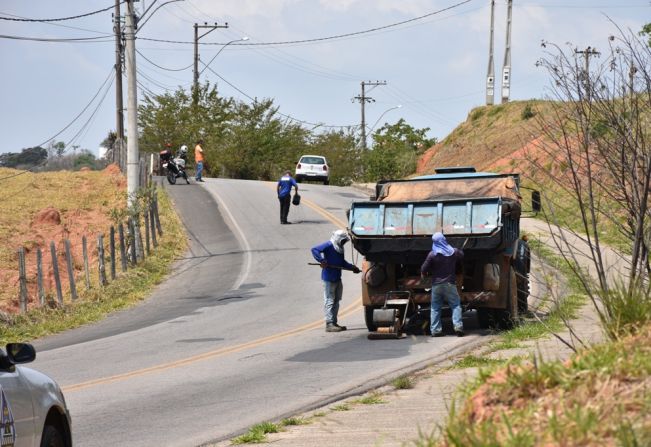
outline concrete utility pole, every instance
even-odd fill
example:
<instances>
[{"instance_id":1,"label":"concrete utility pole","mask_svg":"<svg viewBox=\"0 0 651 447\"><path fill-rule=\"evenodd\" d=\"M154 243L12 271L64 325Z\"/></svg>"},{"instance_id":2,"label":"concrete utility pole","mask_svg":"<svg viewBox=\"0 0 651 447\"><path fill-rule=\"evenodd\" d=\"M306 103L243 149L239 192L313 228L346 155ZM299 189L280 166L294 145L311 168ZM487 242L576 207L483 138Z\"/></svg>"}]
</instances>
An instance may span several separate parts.
<instances>
[{"instance_id":1,"label":"concrete utility pole","mask_svg":"<svg viewBox=\"0 0 651 447\"><path fill-rule=\"evenodd\" d=\"M494 78L495 80L494 62L493 58L494 54L494 18L495 0L491 0L490 34L489 51L489 57L487 73L486 90L486 105L494 105Z\"/></svg>"},{"instance_id":2,"label":"concrete utility pole","mask_svg":"<svg viewBox=\"0 0 651 447\"><path fill-rule=\"evenodd\" d=\"M584 59L584 70L583 77L586 98L589 102L591 98L590 87L591 89L590 82L589 61L591 56L597 56L601 54L594 48L589 46L584 50L575 50L575 54L579 54L583 55Z\"/></svg>"},{"instance_id":3,"label":"concrete utility pole","mask_svg":"<svg viewBox=\"0 0 651 447\"><path fill-rule=\"evenodd\" d=\"M511 35L512 13L512 0L507 0L507 20L506 39L505 54L503 66L501 92L502 90L502 103L506 103L509 101L510 93L511 67Z\"/></svg>"},{"instance_id":4,"label":"concrete utility pole","mask_svg":"<svg viewBox=\"0 0 651 447\"><path fill-rule=\"evenodd\" d=\"M228 28L228 22L223 25L219 25L216 23L213 25L208 25L205 21L204 25L198 25L196 22L194 25L194 59L193 82L193 97L196 93L198 88L199 76L199 54L198 47L199 39L205 36L215 30L221 28ZM209 30L199 36L199 29L207 29Z\"/></svg>"},{"instance_id":5,"label":"concrete utility pole","mask_svg":"<svg viewBox=\"0 0 651 447\"><path fill-rule=\"evenodd\" d=\"M128 86L127 115L127 192L128 194L127 201L129 208L133 205L139 185L139 154L137 120L137 97L136 62L135 43L136 19L134 13L134 0L126 0L127 8L125 27L125 37L126 41L125 56L125 63Z\"/></svg>"},{"instance_id":6,"label":"concrete utility pole","mask_svg":"<svg viewBox=\"0 0 651 447\"><path fill-rule=\"evenodd\" d=\"M113 162L117 161L121 169L125 170L124 158L124 124L123 109L122 68L122 38L121 25L120 0L115 0L114 27L116 48L115 53L116 93L116 140L113 149Z\"/></svg>"},{"instance_id":7,"label":"concrete utility pole","mask_svg":"<svg viewBox=\"0 0 651 447\"><path fill-rule=\"evenodd\" d=\"M361 105L361 139L362 149L365 150L367 149L366 133L365 110L365 103L376 102L373 98L366 96L365 89L366 86L373 86L386 85L386 81L361 81L361 94L353 98L352 101L359 101Z\"/></svg>"}]
</instances>

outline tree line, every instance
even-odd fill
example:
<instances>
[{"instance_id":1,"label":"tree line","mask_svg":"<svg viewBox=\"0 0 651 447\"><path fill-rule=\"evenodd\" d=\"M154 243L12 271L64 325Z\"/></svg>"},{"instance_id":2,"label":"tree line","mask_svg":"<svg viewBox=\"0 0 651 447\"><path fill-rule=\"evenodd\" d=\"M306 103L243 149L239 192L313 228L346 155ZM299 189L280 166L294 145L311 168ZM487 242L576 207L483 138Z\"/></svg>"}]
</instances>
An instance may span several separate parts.
<instances>
[{"instance_id":1,"label":"tree line","mask_svg":"<svg viewBox=\"0 0 651 447\"><path fill-rule=\"evenodd\" d=\"M413 173L419 156L436 143L436 139L427 137L428 128L420 129L414 128L402 119L394 124L386 124L372 134L372 150L362 150L357 126L348 128L310 128L300 122L279 114L273 99L267 98L248 103L229 97L220 96L216 86L206 83L199 86L195 93L182 89L158 95L146 95L139 107L140 151L157 153L170 143L176 151L183 143L189 147L191 160L195 143L200 139L204 141L205 163L210 174L229 178L263 180L276 180L287 168L292 171L301 154L325 155L330 166L330 180L332 184L344 185L356 181L372 182L384 178L404 177Z\"/></svg>"}]
</instances>

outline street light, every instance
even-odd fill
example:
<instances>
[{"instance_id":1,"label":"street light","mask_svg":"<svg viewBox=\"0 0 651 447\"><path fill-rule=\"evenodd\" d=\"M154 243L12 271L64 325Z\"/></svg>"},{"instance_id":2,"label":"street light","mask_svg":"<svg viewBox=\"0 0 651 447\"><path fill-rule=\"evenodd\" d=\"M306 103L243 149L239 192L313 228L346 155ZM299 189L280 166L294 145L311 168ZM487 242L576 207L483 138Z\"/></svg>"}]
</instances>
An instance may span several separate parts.
<instances>
[{"instance_id":1,"label":"street light","mask_svg":"<svg viewBox=\"0 0 651 447\"><path fill-rule=\"evenodd\" d=\"M395 106L390 108L384 111L376 121L370 129L368 133L371 134L376 126L385 114L392 110L401 108L403 106L401 105L397 105Z\"/></svg>"},{"instance_id":2,"label":"street light","mask_svg":"<svg viewBox=\"0 0 651 447\"><path fill-rule=\"evenodd\" d=\"M246 41L250 40L248 39L250 38L246 36L239 39L236 39L228 42L222 46L222 47L204 67L199 73L199 75L203 73L208 67L217 57L227 46L235 42Z\"/></svg>"}]
</instances>

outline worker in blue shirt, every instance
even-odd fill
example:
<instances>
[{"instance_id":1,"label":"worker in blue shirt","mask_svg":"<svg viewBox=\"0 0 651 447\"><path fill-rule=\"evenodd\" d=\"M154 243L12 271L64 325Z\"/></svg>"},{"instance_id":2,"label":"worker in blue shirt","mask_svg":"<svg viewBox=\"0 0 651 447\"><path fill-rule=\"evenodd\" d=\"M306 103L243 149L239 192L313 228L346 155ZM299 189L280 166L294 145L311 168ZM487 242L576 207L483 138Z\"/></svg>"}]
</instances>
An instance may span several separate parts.
<instances>
[{"instance_id":1,"label":"worker in blue shirt","mask_svg":"<svg viewBox=\"0 0 651 447\"><path fill-rule=\"evenodd\" d=\"M342 270L349 270L356 274L360 273L360 269L354 265L346 261L344 257L344 244L349 241L349 235L343 230L337 230L332 233L331 239L310 249L315 260L320 263L322 269L321 276L324 287L324 312L326 327L326 332L338 332L345 331L347 327L338 325L337 318L339 307L339 303L342 297L343 289L341 278L341 274Z\"/></svg>"},{"instance_id":2,"label":"worker in blue shirt","mask_svg":"<svg viewBox=\"0 0 651 447\"><path fill-rule=\"evenodd\" d=\"M291 188L294 187L297 194L298 192L298 186L290 171L285 171L284 175L280 179L277 184L277 192L280 205L280 220L281 224L292 224L287 220L289 211L291 199Z\"/></svg>"}]
</instances>

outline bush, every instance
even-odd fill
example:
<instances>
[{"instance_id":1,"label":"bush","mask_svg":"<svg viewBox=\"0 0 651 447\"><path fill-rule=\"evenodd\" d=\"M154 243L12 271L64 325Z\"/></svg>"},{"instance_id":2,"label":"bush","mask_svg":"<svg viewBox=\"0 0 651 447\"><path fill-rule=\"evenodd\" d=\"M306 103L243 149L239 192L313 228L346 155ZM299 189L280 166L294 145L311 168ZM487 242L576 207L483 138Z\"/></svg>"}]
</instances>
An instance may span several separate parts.
<instances>
[{"instance_id":1,"label":"bush","mask_svg":"<svg viewBox=\"0 0 651 447\"><path fill-rule=\"evenodd\" d=\"M527 120L535 116L535 112L533 110L531 106L531 104L526 104L521 113L521 116L522 120Z\"/></svg>"}]
</instances>

